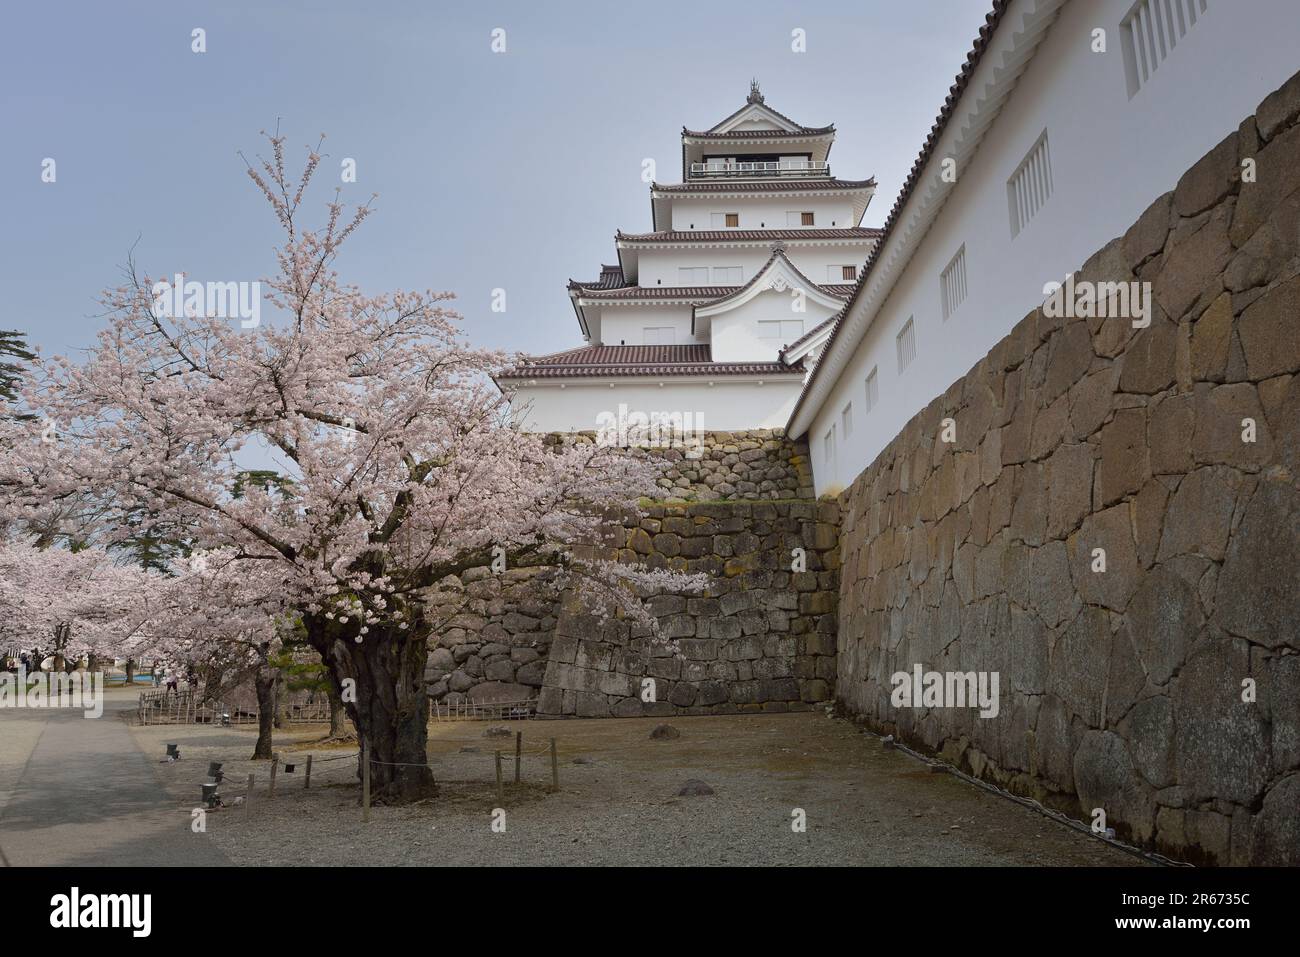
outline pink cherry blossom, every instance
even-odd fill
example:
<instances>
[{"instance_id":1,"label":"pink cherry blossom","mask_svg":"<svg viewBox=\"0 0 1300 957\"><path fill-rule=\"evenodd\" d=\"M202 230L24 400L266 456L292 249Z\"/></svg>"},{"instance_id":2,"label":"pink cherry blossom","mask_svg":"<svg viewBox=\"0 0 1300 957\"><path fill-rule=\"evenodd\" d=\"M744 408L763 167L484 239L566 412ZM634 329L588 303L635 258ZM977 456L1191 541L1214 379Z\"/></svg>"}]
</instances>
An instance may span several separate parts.
<instances>
[{"instance_id":1,"label":"pink cherry blossom","mask_svg":"<svg viewBox=\"0 0 1300 957\"><path fill-rule=\"evenodd\" d=\"M655 495L659 467L646 458L596 444L555 448L509 424L507 404L490 379L511 357L469 346L459 333L450 293L430 291L367 295L335 273L340 247L372 211L367 204L348 215L337 201L329 203L323 228L306 229L300 203L319 157L314 153L299 181L285 173L283 137L270 137L273 158L248 171L286 232L274 275L262 281L269 320L250 330L224 318L157 315L148 279L135 276L105 295L108 322L84 361L43 360L23 401L34 418L8 426L10 453L0 465L10 518L29 518L57 502L92 495L101 506L108 538L125 533L128 508L152 525L190 528L198 548L222 550L223 576L246 577L248 589L215 587L193 619L215 623L253 608L264 619L296 615L340 688L356 686L348 711L373 753L377 786L391 797L414 796L432 783L424 764L425 644L438 623L426 616L426 596L445 576L503 560L555 565L605 612L646 619L640 596L700 586L699 578L618 563L596 548L603 519L637 509L638 498ZM286 481L268 488L249 486L235 496L242 454L269 449ZM57 423L58 441L41 441L46 420Z\"/></svg>"}]
</instances>

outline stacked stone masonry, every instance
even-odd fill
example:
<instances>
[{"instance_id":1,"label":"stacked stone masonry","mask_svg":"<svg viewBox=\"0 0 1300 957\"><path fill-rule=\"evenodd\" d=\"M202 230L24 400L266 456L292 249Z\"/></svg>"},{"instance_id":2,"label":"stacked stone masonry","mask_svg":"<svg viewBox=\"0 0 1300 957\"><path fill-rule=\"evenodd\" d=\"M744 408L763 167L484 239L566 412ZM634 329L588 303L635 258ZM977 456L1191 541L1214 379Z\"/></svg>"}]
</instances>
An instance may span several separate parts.
<instances>
[{"instance_id":1,"label":"stacked stone masonry","mask_svg":"<svg viewBox=\"0 0 1300 957\"><path fill-rule=\"evenodd\" d=\"M778 501L655 504L640 514L606 524L606 554L619 560L708 575L708 588L695 594L654 596L647 603L658 625L655 631L615 618L601 620L571 594L548 591L545 570L523 567L496 575L478 568L442 585L453 593L436 615L451 615L429 657L425 676L431 698L449 704L533 701L543 715L624 716L802 710L833 697L838 586L838 507L835 502ZM653 679L653 700L643 701L646 677ZM791 571L796 560L807 570Z\"/></svg>"},{"instance_id":2,"label":"stacked stone masonry","mask_svg":"<svg viewBox=\"0 0 1300 957\"><path fill-rule=\"evenodd\" d=\"M1035 310L960 380L915 417L841 497L843 521L837 697L868 724L944 756L973 773L1091 820L1098 807L1121 837L1193 861L1235 864L1300 864L1300 139L1300 74L1196 164L1131 227L1085 263L1076 280L1150 282L1154 304L1150 328L1134 328L1129 318L1055 319ZM918 663L935 672L1000 672L1001 714L984 719L971 709L894 707L890 677ZM942 420L955 420L955 443L941 442Z\"/></svg>"},{"instance_id":3,"label":"stacked stone masonry","mask_svg":"<svg viewBox=\"0 0 1300 957\"><path fill-rule=\"evenodd\" d=\"M657 505L613 532L622 538L617 553L621 560L709 575L709 587L695 595L661 595L648 600L658 633L619 620L599 620L569 602L559 615L538 709L539 713L588 716L624 716L804 710L833 696L838 578L838 507L834 502L788 501ZM646 678L653 679L653 701L643 701ZM791 571L800 554L806 570Z\"/></svg>"},{"instance_id":4,"label":"stacked stone masonry","mask_svg":"<svg viewBox=\"0 0 1300 957\"><path fill-rule=\"evenodd\" d=\"M658 458L668 463L664 474L658 481L664 500L704 501L727 500L776 500L796 498L814 498L813 481L806 442L789 440L782 429L731 432L706 432L691 436L695 443L681 447L637 448L634 453ZM553 434L546 438L553 444L596 442L596 432Z\"/></svg>"},{"instance_id":5,"label":"stacked stone masonry","mask_svg":"<svg viewBox=\"0 0 1300 957\"><path fill-rule=\"evenodd\" d=\"M432 700L454 705L465 699L485 703L521 702L535 699L541 686L557 617L557 597L548 584L552 571L527 567L507 570L496 576L487 568L470 569L457 578L445 579L441 587L450 592L444 605L434 608L432 614L448 622L429 652L425 676L428 692Z\"/></svg>"}]
</instances>

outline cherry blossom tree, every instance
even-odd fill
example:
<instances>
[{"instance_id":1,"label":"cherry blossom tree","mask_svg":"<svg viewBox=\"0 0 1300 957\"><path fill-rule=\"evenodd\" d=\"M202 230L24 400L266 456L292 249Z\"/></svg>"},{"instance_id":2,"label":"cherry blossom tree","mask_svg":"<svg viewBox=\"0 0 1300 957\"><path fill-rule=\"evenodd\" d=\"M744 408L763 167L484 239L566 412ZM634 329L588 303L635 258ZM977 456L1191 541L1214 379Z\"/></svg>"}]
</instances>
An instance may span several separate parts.
<instances>
[{"instance_id":1,"label":"cherry blossom tree","mask_svg":"<svg viewBox=\"0 0 1300 957\"><path fill-rule=\"evenodd\" d=\"M103 548L91 547L76 551L58 547L39 548L29 544L12 543L0 547L0 619L15 641L31 651L36 665L52 654L56 671L87 656L93 666L96 659L131 656L139 639L140 630L147 617L140 602L151 591L150 576L137 568L118 564Z\"/></svg>"},{"instance_id":2,"label":"cherry blossom tree","mask_svg":"<svg viewBox=\"0 0 1300 957\"><path fill-rule=\"evenodd\" d=\"M156 657L208 677L203 696L216 701L242 682L252 682L258 703L259 729L252 759L272 759L277 658L286 632L294 630L296 619L286 614L282 592L289 584L277 563L250 566L231 548L197 553L171 563L167 575L152 575L143 648Z\"/></svg>"},{"instance_id":3,"label":"cherry blossom tree","mask_svg":"<svg viewBox=\"0 0 1300 957\"><path fill-rule=\"evenodd\" d=\"M634 509L640 496L655 496L660 465L599 444L554 449L510 424L506 403L489 378L509 357L466 345L446 293L427 291L367 295L335 272L340 248L372 211L369 202L347 215L336 195L317 230L302 225L302 201L321 155L311 150L300 178L287 173L282 136L269 137L271 156L248 174L267 199L285 234L273 277L263 280L264 301L275 315L251 328L196 308L176 316L131 265L125 284L105 294L108 323L84 361L38 360L34 385L24 396L35 416L18 453L0 468L14 501L31 510L92 489L110 504L106 523L122 534L129 512L136 535L152 524L190 529L196 548L223 550L243 575L274 584L258 614L297 616L372 756L376 794L389 801L425 795L433 784L425 753L428 711L423 678L428 642L442 624L428 598L442 580L471 568L523 563L552 565L603 612L646 618L639 596L700 585L696 578L603 560L595 548L603 515ZM232 491L252 453L270 454L286 481ZM232 613L229 590L203 610L212 620ZM41 422L57 422L58 442L40 442Z\"/></svg>"}]
</instances>

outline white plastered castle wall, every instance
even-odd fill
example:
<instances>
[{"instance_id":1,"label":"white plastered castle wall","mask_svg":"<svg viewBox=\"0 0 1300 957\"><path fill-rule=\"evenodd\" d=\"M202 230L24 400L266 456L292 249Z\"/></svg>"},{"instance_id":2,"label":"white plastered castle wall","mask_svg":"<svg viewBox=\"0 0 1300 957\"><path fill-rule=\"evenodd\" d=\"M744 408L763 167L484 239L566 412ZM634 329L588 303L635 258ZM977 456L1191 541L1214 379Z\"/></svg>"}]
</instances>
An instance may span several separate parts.
<instances>
[{"instance_id":1,"label":"white plastered castle wall","mask_svg":"<svg viewBox=\"0 0 1300 957\"><path fill-rule=\"evenodd\" d=\"M793 375L759 382L720 375L711 381L676 376L661 380L629 379L597 382L561 382L539 380L536 386L512 383L507 387L515 393L511 403L512 412L527 430L539 432L566 432L596 430L602 411L617 415L621 402L631 411L648 413L690 414L696 426L710 432L783 427L790 414L803 381Z\"/></svg>"},{"instance_id":2,"label":"white plastered castle wall","mask_svg":"<svg viewBox=\"0 0 1300 957\"><path fill-rule=\"evenodd\" d=\"M650 249L639 251L638 283L642 286L670 286L699 284L696 279L684 279L680 268L709 268L709 284L714 284L714 267L741 267L740 283L728 282L722 284L739 285L749 281L771 256L771 248L765 243L747 247L691 248L666 250ZM828 267L849 265L860 268L870 251L871 239L813 246L802 246L788 243L785 252L793 264L814 283L852 282L839 277L829 278Z\"/></svg>"},{"instance_id":3,"label":"white plastered castle wall","mask_svg":"<svg viewBox=\"0 0 1300 957\"><path fill-rule=\"evenodd\" d=\"M814 225L806 228L850 228L858 225L853 219L853 211L850 202L826 197L802 197L794 196L773 200L706 198L675 198L672 205L672 229L681 231L725 229L725 220L719 224L715 219L728 213L738 213L738 229L802 229L800 213L813 212Z\"/></svg>"},{"instance_id":4,"label":"white plastered castle wall","mask_svg":"<svg viewBox=\"0 0 1300 957\"><path fill-rule=\"evenodd\" d=\"M1043 284L1059 279L1124 230L1161 194L1173 188L1182 173L1254 111L1260 100L1296 72L1300 11L1292 0L1213 0L1136 94L1129 96L1119 24L1135 6L1133 0L1096 0L1066 4L957 182L830 391L814 408L807 431L818 494L847 487L912 417L987 353L1024 315L1043 301ZM1011 234L1007 182L1045 130L1048 136L1053 193L1015 238ZM948 156L973 98L998 67L1025 15L1041 4L1018 0L1010 6L933 155ZM947 320L943 315L939 275L964 244L968 296ZM909 318L914 322L917 355L905 372L899 373L896 337ZM879 402L867 413L864 407L866 377L877 368ZM1091 52L1092 30L1106 29L1107 53ZM852 434L844 435L841 412L852 403ZM937 175L934 160L925 175Z\"/></svg>"}]
</instances>

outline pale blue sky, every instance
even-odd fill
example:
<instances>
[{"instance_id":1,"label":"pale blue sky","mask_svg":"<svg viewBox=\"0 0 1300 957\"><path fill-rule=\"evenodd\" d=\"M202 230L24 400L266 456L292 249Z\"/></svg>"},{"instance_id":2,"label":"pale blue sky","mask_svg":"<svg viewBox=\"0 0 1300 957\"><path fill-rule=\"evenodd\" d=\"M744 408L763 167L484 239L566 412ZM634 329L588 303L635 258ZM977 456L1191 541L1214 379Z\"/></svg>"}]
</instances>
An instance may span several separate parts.
<instances>
[{"instance_id":1,"label":"pale blue sky","mask_svg":"<svg viewBox=\"0 0 1300 957\"><path fill-rule=\"evenodd\" d=\"M371 292L426 287L456 291L471 339L486 346L545 353L582 341L564 287L568 278L594 279L602 262L614 262L613 232L650 230L648 188L640 179L642 159L655 158L661 182L680 177L680 128L707 128L743 104L751 76L759 79L769 105L808 125L836 124L839 134L830 160L837 176L880 181L864 224L881 224L991 3L986 0L786 2L395 2L230 0L226 2L42 1L7 9L0 37L0 211L0 326L24 329L48 354L85 347L98 327L96 293L114 282L133 242L140 267L157 278L180 270L199 280L252 280L270 273L279 228L236 153L264 151L258 131L280 123L296 162L324 131L326 159L315 185L316 209L331 196L344 156L357 160L358 183L342 186L345 202L380 194L375 210L337 263L342 277ZM41 162L49 156L57 161L57 183L41 183ZM494 287L507 289L507 313L489 311ZM191 53L191 29L206 29L207 53ZM509 52L491 53L490 33L504 28ZM806 31L807 53L790 51L794 28Z\"/></svg>"}]
</instances>

